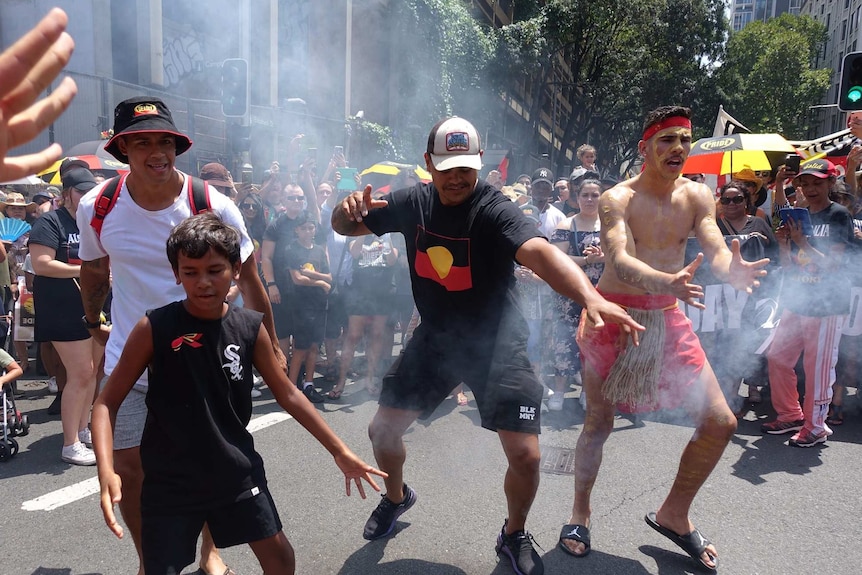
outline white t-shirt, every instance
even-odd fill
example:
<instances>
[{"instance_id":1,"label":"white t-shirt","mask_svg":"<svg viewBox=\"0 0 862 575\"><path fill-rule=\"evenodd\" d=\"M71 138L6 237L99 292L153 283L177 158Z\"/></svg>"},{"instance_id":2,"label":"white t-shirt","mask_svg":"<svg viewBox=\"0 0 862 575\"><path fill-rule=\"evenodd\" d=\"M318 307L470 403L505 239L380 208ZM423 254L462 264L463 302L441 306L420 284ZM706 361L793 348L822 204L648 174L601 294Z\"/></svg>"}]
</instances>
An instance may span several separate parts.
<instances>
[{"instance_id":1,"label":"white t-shirt","mask_svg":"<svg viewBox=\"0 0 862 575\"><path fill-rule=\"evenodd\" d=\"M549 205L539 216L540 223L539 228L543 235L550 241L554 231L557 227L566 217L560 210L552 205Z\"/></svg>"},{"instance_id":2,"label":"white t-shirt","mask_svg":"<svg viewBox=\"0 0 862 575\"><path fill-rule=\"evenodd\" d=\"M177 285L172 268L166 254L166 242L173 227L191 215L189 199L189 178L185 177L183 190L171 206L157 211L146 210L135 203L124 182L113 208L104 218L100 237L90 225L94 212L94 203L104 184L96 187L83 196L78 207L76 217L80 233L79 257L85 262L109 256L112 276L111 332L105 352L105 374L109 375L116 366L125 343L133 327L148 311L185 298L185 293L181 285ZM253 244L246 231L243 219L238 209L230 199L210 186L209 197L212 210L226 222L241 231L241 257L243 262L253 254ZM135 386L144 390L148 384L146 370Z\"/></svg>"}]
</instances>

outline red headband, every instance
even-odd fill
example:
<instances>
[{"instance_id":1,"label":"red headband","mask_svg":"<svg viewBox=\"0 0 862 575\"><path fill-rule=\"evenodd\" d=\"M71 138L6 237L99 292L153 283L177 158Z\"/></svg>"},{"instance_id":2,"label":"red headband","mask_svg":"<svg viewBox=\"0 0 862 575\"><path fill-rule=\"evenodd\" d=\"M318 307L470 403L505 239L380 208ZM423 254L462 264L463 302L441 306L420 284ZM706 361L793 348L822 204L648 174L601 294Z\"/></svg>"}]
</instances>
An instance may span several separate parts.
<instances>
[{"instance_id":1,"label":"red headband","mask_svg":"<svg viewBox=\"0 0 862 575\"><path fill-rule=\"evenodd\" d=\"M674 127L682 127L690 129L692 127L690 119L680 116L672 116L650 126L643 132L642 140L646 141L660 131L667 128Z\"/></svg>"}]
</instances>

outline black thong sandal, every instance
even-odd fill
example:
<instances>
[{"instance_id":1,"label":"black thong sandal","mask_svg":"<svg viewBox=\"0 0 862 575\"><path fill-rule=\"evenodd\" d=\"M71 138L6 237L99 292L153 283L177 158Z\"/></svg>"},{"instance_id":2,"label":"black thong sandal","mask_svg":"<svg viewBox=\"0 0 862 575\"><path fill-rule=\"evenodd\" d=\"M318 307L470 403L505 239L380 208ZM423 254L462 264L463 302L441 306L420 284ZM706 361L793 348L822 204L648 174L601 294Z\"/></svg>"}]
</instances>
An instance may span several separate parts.
<instances>
[{"instance_id":1,"label":"black thong sandal","mask_svg":"<svg viewBox=\"0 0 862 575\"><path fill-rule=\"evenodd\" d=\"M717 573L717 557L709 554L710 558L715 563L714 567L706 564L702 558L702 554L711 543L709 540L702 536L700 532L696 529L685 535L680 535L673 531L659 524L656 519L656 513L650 512L644 518L645 522L655 530L666 537L677 545L699 564L704 569L712 573Z\"/></svg>"},{"instance_id":2,"label":"black thong sandal","mask_svg":"<svg viewBox=\"0 0 862 575\"><path fill-rule=\"evenodd\" d=\"M585 557L591 551L590 536L590 530L586 526L578 524L567 524L562 527L558 545L561 549L567 553L575 557ZM570 540L579 542L585 544L585 549L583 553L579 554L575 553L564 544L564 540Z\"/></svg>"}]
</instances>

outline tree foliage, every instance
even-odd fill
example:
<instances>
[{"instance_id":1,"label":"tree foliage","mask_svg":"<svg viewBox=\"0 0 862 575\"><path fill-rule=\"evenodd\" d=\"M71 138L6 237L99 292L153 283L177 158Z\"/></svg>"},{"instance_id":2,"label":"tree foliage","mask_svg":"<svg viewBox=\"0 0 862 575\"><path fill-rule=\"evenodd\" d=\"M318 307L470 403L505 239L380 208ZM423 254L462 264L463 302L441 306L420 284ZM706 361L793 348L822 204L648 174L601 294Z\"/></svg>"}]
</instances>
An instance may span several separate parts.
<instances>
[{"instance_id":1,"label":"tree foliage","mask_svg":"<svg viewBox=\"0 0 862 575\"><path fill-rule=\"evenodd\" d=\"M805 137L810 119L809 106L821 101L829 87L832 70L811 68L817 53L827 39L827 31L824 25L809 17L785 14L766 22L753 22L729 38L725 61L718 74L720 88L725 98L725 107L738 119L753 131L781 133L790 138Z\"/></svg>"},{"instance_id":2,"label":"tree foliage","mask_svg":"<svg viewBox=\"0 0 862 575\"><path fill-rule=\"evenodd\" d=\"M635 158L645 112L661 105L679 104L693 107L695 138L710 135L719 103L752 129L800 136L806 129L808 106L820 100L829 82L829 70L811 70L812 57L825 38L825 29L813 19L785 15L766 23L756 22L730 36L723 0L514 0L515 22L497 29L475 19L464 0L394 0L385 5L390 18L392 89L397 91L389 134L375 131L372 145L392 159L414 158L421 154L428 127L445 115L460 114L515 143L527 170L550 148L537 134L555 121L561 126L555 137L564 152L586 142L597 147L600 166L615 174ZM512 95L525 106L524 119L512 121L505 98ZM574 162L555 150L551 167L559 174ZM553 102L558 93L566 100L561 107Z\"/></svg>"},{"instance_id":3,"label":"tree foliage","mask_svg":"<svg viewBox=\"0 0 862 575\"><path fill-rule=\"evenodd\" d=\"M526 11L532 17L519 20L497 32L499 46L496 57L489 65L490 77L498 79L497 89L511 89L513 78L526 77L528 86L525 92L534 95L529 110L530 123L523 126L523 141L530 141L542 120L541 111L549 108L558 89L565 95L570 112L565 114L561 140L564 150L588 141L597 148L600 164L613 173L635 157L642 119L647 111L660 105L677 104L697 106L709 100L702 95L714 93L711 62L720 59L727 28L722 0L547 0ZM555 157L554 169L558 171L570 161L563 157ZM712 111L702 116L704 126L712 124Z\"/></svg>"},{"instance_id":4,"label":"tree foliage","mask_svg":"<svg viewBox=\"0 0 862 575\"><path fill-rule=\"evenodd\" d=\"M496 38L472 16L463 2L456 0L399 0L388 5L392 11L393 33L392 77L397 78L395 85L398 92L398 106L393 115L399 125L393 125L392 149L399 158L416 158L424 149L421 145L429 127L442 117L458 113L475 119L478 110L487 115L489 106L471 103L482 95L487 98L488 91L483 91L487 63L496 48Z\"/></svg>"}]
</instances>

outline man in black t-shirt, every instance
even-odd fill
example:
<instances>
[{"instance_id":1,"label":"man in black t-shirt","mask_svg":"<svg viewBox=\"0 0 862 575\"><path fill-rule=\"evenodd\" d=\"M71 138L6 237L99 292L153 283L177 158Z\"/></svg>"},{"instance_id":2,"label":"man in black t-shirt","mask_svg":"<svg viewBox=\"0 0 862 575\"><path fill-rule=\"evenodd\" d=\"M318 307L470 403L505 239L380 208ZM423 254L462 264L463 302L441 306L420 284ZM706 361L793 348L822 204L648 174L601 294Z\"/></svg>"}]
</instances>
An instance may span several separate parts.
<instances>
[{"instance_id":1,"label":"man in black t-shirt","mask_svg":"<svg viewBox=\"0 0 862 575\"><path fill-rule=\"evenodd\" d=\"M478 176L482 155L477 130L464 119L454 117L437 122L429 136L425 161L433 182L391 192L385 199L372 200L370 186L347 197L332 214L333 229L341 234L355 236L399 231L404 235L415 302L423 320L412 339L384 379L379 408L368 430L379 466L387 472L387 493L365 526L364 537L370 540L391 535L397 519L416 502L416 493L403 482L403 465L407 454L401 437L417 418L429 416L460 382L468 384L476 397L483 427L497 431L509 463L504 484L509 514L497 541L497 552L508 558L517 574L542 575L542 561L532 546L532 536L525 531L526 518L538 487L540 454L538 440L542 388L526 355L528 328L515 298L514 262L531 268L554 289L583 305L591 321L603 325L605 321L619 323L626 332L642 329L622 309L601 297L579 267L547 241L516 205Z\"/></svg>"}]
</instances>

